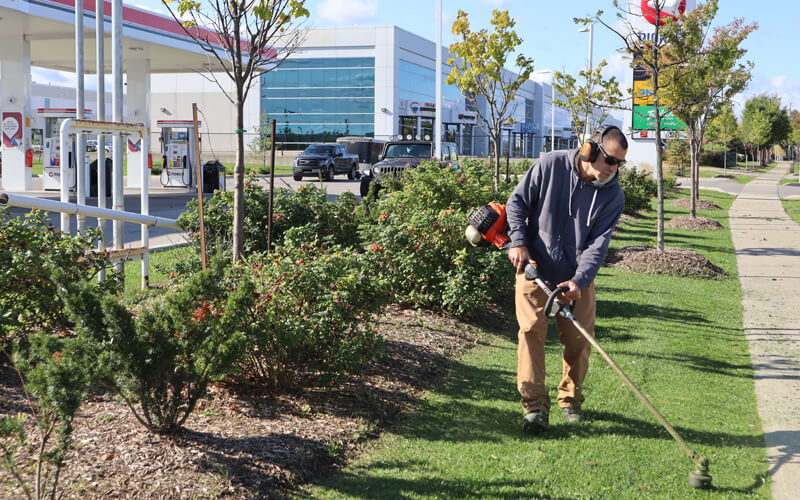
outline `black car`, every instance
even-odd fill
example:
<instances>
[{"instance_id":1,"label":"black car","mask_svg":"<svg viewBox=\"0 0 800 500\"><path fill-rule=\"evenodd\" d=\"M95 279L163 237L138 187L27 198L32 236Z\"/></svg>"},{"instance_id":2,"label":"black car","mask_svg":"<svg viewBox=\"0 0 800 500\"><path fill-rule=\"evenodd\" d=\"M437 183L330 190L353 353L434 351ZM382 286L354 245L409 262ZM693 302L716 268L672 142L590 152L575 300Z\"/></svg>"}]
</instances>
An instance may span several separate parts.
<instances>
[{"instance_id":1,"label":"black car","mask_svg":"<svg viewBox=\"0 0 800 500\"><path fill-rule=\"evenodd\" d=\"M388 175L398 175L408 168L413 168L417 166L424 160L429 160L433 158L434 145L431 141L409 140L389 141L385 146L378 162L369 169L364 171L360 187L361 197L367 196L371 183L377 183L377 188L380 189L380 177ZM457 167L458 158L457 147L455 143L441 142L442 161L450 162L452 166Z\"/></svg>"},{"instance_id":2,"label":"black car","mask_svg":"<svg viewBox=\"0 0 800 500\"><path fill-rule=\"evenodd\" d=\"M334 181L334 174L346 174L350 180L357 178L358 174L359 159L358 155L348 153L344 146L339 144L311 144L293 160L293 180L299 181L306 175L317 177L321 174L326 181Z\"/></svg>"}]
</instances>

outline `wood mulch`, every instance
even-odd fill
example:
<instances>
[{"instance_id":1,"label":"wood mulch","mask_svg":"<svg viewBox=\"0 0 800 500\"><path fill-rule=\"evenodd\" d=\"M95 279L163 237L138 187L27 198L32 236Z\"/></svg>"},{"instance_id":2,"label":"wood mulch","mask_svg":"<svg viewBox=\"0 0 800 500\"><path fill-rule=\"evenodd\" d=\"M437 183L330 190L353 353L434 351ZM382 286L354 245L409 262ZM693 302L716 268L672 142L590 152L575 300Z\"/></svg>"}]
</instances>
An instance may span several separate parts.
<instances>
[{"instance_id":1,"label":"wood mulch","mask_svg":"<svg viewBox=\"0 0 800 500\"><path fill-rule=\"evenodd\" d=\"M606 259L606 266L617 267L640 273L659 274L698 278L718 278L726 276L725 272L701 254L693 250L689 249L670 247L665 247L664 251L660 252L655 247L647 246L629 246L609 253Z\"/></svg>"},{"instance_id":2,"label":"wood mulch","mask_svg":"<svg viewBox=\"0 0 800 500\"><path fill-rule=\"evenodd\" d=\"M481 327L442 314L392 307L374 321L385 343L384 353L357 375L347 375L331 386L305 388L289 394L267 395L223 384L212 385L209 398L201 401L178 436L153 435L135 420L128 408L111 394L98 392L80 408L60 483L64 498L282 498L298 486L345 463L364 442L376 437L401 414L414 406L427 386L446 372L448 361L482 342L481 335L514 324L507 307L498 307L480 320ZM28 412L24 394L15 371L5 362L0 362L0 415ZM21 494L4 469L0 477L0 496L17 499ZM24 462L31 456L25 451L17 457Z\"/></svg>"},{"instance_id":3,"label":"wood mulch","mask_svg":"<svg viewBox=\"0 0 800 500\"><path fill-rule=\"evenodd\" d=\"M715 219L707 217L678 216L671 219L665 223L665 227L690 230L694 231L701 230L719 230L724 228L721 223Z\"/></svg>"},{"instance_id":4,"label":"wood mulch","mask_svg":"<svg viewBox=\"0 0 800 500\"><path fill-rule=\"evenodd\" d=\"M699 210L721 210L721 207L714 202L710 200L697 200L696 208ZM688 198L679 198L672 203L672 206L676 207L685 208L691 208L691 200Z\"/></svg>"}]
</instances>

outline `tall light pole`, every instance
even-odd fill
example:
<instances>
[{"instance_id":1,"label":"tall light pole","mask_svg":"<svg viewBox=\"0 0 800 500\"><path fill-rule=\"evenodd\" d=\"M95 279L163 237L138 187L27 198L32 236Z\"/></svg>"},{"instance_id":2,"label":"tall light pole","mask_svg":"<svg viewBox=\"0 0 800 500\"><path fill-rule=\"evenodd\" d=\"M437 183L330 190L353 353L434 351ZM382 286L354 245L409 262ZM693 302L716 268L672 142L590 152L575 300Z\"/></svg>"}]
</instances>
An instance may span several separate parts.
<instances>
[{"instance_id":1,"label":"tall light pole","mask_svg":"<svg viewBox=\"0 0 800 500\"><path fill-rule=\"evenodd\" d=\"M551 86L551 151L555 150L554 133L554 112L555 108L554 91L554 80L555 76L553 70L549 69L541 70L533 72L539 74L548 74L552 75Z\"/></svg>"},{"instance_id":2,"label":"tall light pole","mask_svg":"<svg viewBox=\"0 0 800 500\"><path fill-rule=\"evenodd\" d=\"M435 153L437 160L441 160L441 135L443 127L442 120L442 84L441 79L442 53L442 0L437 0L436 29L437 36L436 40L435 71L434 70L436 99L435 108L435 125L434 129Z\"/></svg>"},{"instance_id":3,"label":"tall light pole","mask_svg":"<svg viewBox=\"0 0 800 500\"><path fill-rule=\"evenodd\" d=\"M587 27L585 27L578 30L580 32L588 32L589 34L588 64L588 73L591 73L593 65L592 66L593 44L593 22ZM588 113L586 117L585 130L585 135L584 140L586 140L590 134L589 123L589 118Z\"/></svg>"}]
</instances>

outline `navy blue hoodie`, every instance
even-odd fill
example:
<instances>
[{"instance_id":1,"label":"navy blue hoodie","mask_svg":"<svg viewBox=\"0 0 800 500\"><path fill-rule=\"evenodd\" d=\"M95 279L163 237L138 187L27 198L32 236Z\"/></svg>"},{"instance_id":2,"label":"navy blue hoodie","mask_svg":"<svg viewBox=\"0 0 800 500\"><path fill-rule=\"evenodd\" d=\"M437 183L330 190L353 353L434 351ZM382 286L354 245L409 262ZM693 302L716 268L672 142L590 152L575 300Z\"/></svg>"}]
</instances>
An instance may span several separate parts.
<instances>
[{"instance_id":1,"label":"navy blue hoodie","mask_svg":"<svg viewBox=\"0 0 800 500\"><path fill-rule=\"evenodd\" d=\"M624 195L616 173L609 181L600 186L580 179L576 160L578 149L546 153L529 170L517 186L507 202L507 219L509 230L510 247L526 245L544 280L552 286L564 281L574 281L582 290L593 281L605 258L612 232L624 208Z\"/></svg>"}]
</instances>

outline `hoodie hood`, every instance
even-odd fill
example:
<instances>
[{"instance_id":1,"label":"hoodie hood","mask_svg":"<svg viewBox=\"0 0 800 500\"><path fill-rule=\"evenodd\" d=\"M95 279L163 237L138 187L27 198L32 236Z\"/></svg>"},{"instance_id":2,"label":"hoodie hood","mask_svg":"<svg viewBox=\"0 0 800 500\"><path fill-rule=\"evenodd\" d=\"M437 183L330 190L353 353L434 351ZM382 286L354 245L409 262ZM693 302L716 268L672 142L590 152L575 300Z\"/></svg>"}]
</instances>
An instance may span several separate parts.
<instances>
[{"instance_id":1,"label":"hoodie hood","mask_svg":"<svg viewBox=\"0 0 800 500\"><path fill-rule=\"evenodd\" d=\"M598 192L603 189L607 189L619 183L619 170L613 173L606 181L602 182L596 179L589 181L584 181L580 179L580 173L578 159L579 148L571 151L569 157L571 163L570 168L572 174L570 178L570 188L569 215L573 216L573 199L577 188L581 183L585 186L590 186L595 189L592 200L586 220L586 226L589 227L592 215L594 210Z\"/></svg>"}]
</instances>

